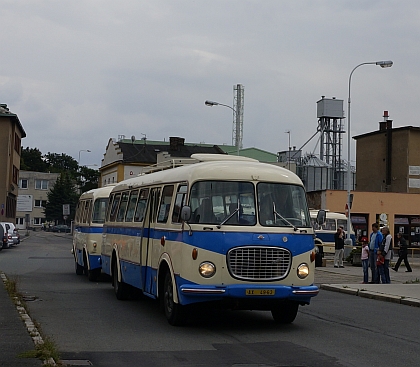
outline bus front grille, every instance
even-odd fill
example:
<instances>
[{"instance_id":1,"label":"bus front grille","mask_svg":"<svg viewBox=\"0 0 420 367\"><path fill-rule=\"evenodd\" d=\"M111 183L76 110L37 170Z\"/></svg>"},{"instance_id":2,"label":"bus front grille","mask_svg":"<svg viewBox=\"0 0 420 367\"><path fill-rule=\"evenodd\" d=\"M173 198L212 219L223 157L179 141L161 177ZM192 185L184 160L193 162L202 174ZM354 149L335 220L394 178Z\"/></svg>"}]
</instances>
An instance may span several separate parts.
<instances>
[{"instance_id":1,"label":"bus front grille","mask_svg":"<svg viewBox=\"0 0 420 367\"><path fill-rule=\"evenodd\" d=\"M291 263L291 253L287 250L283 248L269 247L238 247L230 250L227 255L227 261L229 272L234 278L251 281L269 281L278 280L286 277L289 271Z\"/></svg>"}]
</instances>

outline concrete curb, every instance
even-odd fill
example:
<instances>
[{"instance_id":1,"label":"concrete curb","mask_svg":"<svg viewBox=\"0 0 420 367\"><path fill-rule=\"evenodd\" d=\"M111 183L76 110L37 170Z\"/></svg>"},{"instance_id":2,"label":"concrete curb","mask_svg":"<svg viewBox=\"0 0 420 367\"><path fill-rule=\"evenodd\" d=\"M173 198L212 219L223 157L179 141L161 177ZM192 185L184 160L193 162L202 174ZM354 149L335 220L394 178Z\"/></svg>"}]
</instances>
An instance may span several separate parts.
<instances>
[{"instance_id":1,"label":"concrete curb","mask_svg":"<svg viewBox=\"0 0 420 367\"><path fill-rule=\"evenodd\" d=\"M420 299L413 298L396 295L383 293L365 289L361 289L353 287L349 285L335 284L321 284L320 288L324 290L337 292L346 294L355 295L361 297L378 300L390 302L412 306L416 307L420 307Z\"/></svg>"}]
</instances>

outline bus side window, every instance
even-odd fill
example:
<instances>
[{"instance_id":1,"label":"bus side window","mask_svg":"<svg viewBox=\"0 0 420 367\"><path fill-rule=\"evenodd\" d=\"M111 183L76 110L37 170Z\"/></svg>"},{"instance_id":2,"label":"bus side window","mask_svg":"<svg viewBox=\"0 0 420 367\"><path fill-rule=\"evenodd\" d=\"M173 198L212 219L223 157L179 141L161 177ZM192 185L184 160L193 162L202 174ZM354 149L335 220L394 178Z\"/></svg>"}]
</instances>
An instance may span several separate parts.
<instances>
[{"instance_id":1,"label":"bus side window","mask_svg":"<svg viewBox=\"0 0 420 367\"><path fill-rule=\"evenodd\" d=\"M90 202L91 201L87 200L85 202L84 208L82 221L80 222L86 223L88 222L88 218L87 220L89 213Z\"/></svg>"},{"instance_id":2,"label":"bus side window","mask_svg":"<svg viewBox=\"0 0 420 367\"><path fill-rule=\"evenodd\" d=\"M137 202L138 194L138 190L133 190L130 194L127 210L125 218L125 222L132 222L133 220L135 210Z\"/></svg>"},{"instance_id":3,"label":"bus side window","mask_svg":"<svg viewBox=\"0 0 420 367\"><path fill-rule=\"evenodd\" d=\"M124 218L125 213L128 201L128 192L123 192L122 194L120 203L116 220L118 222L122 222Z\"/></svg>"},{"instance_id":4,"label":"bus side window","mask_svg":"<svg viewBox=\"0 0 420 367\"><path fill-rule=\"evenodd\" d=\"M167 185L169 186L165 186L162 192L161 201L160 203L158 216L157 221L159 223L166 223L168 219L171 204L173 195L174 187L173 185Z\"/></svg>"},{"instance_id":5,"label":"bus side window","mask_svg":"<svg viewBox=\"0 0 420 367\"><path fill-rule=\"evenodd\" d=\"M144 189L140 191L140 195L137 204L134 217L134 222L142 222L144 218L144 215L146 207L149 191L148 189Z\"/></svg>"},{"instance_id":6,"label":"bus side window","mask_svg":"<svg viewBox=\"0 0 420 367\"><path fill-rule=\"evenodd\" d=\"M119 204L121 195L122 194L118 193L114 195L111 208L110 210L109 221L114 222L116 218L117 211Z\"/></svg>"},{"instance_id":7,"label":"bus side window","mask_svg":"<svg viewBox=\"0 0 420 367\"><path fill-rule=\"evenodd\" d=\"M172 222L176 223L180 223L181 222L181 218L180 216L182 207L184 206L186 202L187 186L188 185L180 185L177 192L173 211L172 216Z\"/></svg>"}]
</instances>

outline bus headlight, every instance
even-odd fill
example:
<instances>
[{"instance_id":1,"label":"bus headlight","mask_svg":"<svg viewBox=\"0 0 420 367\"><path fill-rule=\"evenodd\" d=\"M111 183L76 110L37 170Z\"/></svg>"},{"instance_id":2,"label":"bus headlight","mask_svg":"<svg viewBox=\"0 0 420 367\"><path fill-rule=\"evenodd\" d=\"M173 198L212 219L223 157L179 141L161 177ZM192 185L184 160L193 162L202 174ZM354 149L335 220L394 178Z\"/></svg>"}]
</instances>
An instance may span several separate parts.
<instances>
[{"instance_id":1,"label":"bus headlight","mask_svg":"<svg viewBox=\"0 0 420 367\"><path fill-rule=\"evenodd\" d=\"M309 274L309 266L305 263L303 263L299 265L297 269L297 276L301 279L305 279Z\"/></svg>"},{"instance_id":2,"label":"bus headlight","mask_svg":"<svg viewBox=\"0 0 420 367\"><path fill-rule=\"evenodd\" d=\"M204 278L208 278L212 277L215 273L216 272L216 268L214 264L210 262L204 262L199 265L199 271L200 275L204 277Z\"/></svg>"}]
</instances>

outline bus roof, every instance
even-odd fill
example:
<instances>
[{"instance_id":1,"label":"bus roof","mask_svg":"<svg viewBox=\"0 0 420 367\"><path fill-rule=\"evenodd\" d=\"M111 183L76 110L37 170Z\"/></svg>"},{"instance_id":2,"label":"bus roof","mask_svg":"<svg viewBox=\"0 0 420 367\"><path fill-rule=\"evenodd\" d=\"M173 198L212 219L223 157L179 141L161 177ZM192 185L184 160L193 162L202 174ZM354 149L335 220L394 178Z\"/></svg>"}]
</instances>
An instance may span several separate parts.
<instances>
[{"instance_id":1,"label":"bus roof","mask_svg":"<svg viewBox=\"0 0 420 367\"><path fill-rule=\"evenodd\" d=\"M236 156L223 156L223 160L216 160L212 159L171 169L138 176L122 181L115 186L115 191L147 185L150 185L163 183L187 181L191 183L200 180L217 180L250 181L277 182L299 185L303 186L302 182L298 176L289 170L271 164L263 163L250 159L240 159ZM229 160L225 157L235 157Z\"/></svg>"},{"instance_id":2,"label":"bus roof","mask_svg":"<svg viewBox=\"0 0 420 367\"><path fill-rule=\"evenodd\" d=\"M82 194L79 199L80 200L92 198L94 200L98 198L110 197L109 196L109 195L112 190L115 186L117 184L109 184L105 186L100 188L92 189Z\"/></svg>"}]
</instances>

